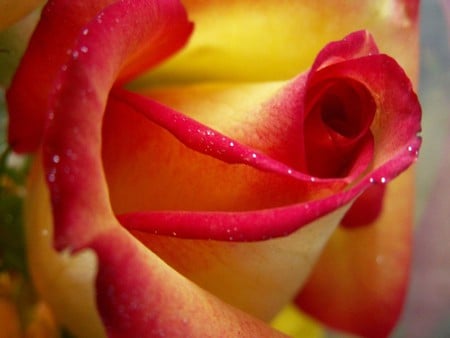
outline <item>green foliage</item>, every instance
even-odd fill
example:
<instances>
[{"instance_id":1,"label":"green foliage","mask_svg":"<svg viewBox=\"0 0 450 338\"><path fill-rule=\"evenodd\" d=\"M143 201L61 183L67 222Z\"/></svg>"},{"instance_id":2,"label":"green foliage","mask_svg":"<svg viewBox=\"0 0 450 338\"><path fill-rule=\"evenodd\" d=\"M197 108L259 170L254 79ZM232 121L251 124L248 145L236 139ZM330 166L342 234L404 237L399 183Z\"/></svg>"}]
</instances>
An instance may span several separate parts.
<instances>
[{"instance_id":1,"label":"green foliage","mask_svg":"<svg viewBox=\"0 0 450 338\"><path fill-rule=\"evenodd\" d=\"M4 97L3 94L0 103L1 107L0 112L0 123L1 121L0 140L0 272L7 271L21 274L24 278L28 277L26 260L23 223L23 200L25 188L25 180L27 169L27 161L14 155L7 146L5 139L6 116L5 112Z\"/></svg>"}]
</instances>

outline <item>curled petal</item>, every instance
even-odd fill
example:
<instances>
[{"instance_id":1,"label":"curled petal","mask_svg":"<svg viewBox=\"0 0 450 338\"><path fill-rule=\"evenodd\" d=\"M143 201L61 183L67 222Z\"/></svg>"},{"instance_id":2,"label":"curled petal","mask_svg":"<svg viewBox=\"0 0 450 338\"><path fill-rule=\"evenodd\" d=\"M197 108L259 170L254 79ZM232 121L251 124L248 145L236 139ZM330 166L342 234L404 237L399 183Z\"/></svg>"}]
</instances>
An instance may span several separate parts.
<instances>
[{"instance_id":1,"label":"curled petal","mask_svg":"<svg viewBox=\"0 0 450 338\"><path fill-rule=\"evenodd\" d=\"M34 152L41 144L44 131L49 120L55 113L51 106L52 95L63 85L61 77L70 64L77 62L78 56L83 57L83 67L89 64L91 71L89 75L96 74L97 79L103 77L98 73L101 68L104 73L110 71L109 86L118 78L123 81L144 68L150 68L183 46L193 27L187 20L185 11L173 1L164 2L156 4L150 1L122 1L104 0L87 3L62 0L63 1L50 0L43 10L42 18L30 42L27 52L7 93L10 119L9 126L9 142L16 152ZM107 63L101 65L85 62L93 52L98 57L102 47L106 47L102 52ZM122 42L124 50L116 49L112 52L113 44L117 47L121 44L120 36L127 36L132 34L133 38ZM117 38L115 43L103 41L107 36ZM139 41L139 50L133 42ZM135 17L135 22L129 19ZM78 82L82 81L79 77Z\"/></svg>"},{"instance_id":2,"label":"curled petal","mask_svg":"<svg viewBox=\"0 0 450 338\"><path fill-rule=\"evenodd\" d=\"M244 337L279 337L284 336L260 321L222 302L178 274L118 225L99 235L78 252L69 254L56 252L52 247L52 221L47 189L40 161L38 157L32 169L27 204L27 213L28 255L33 278L39 291L51 305L60 321L76 335L82 337L119 337L128 336L141 337L163 334L172 337L216 336L223 332Z\"/></svg>"}]
</instances>

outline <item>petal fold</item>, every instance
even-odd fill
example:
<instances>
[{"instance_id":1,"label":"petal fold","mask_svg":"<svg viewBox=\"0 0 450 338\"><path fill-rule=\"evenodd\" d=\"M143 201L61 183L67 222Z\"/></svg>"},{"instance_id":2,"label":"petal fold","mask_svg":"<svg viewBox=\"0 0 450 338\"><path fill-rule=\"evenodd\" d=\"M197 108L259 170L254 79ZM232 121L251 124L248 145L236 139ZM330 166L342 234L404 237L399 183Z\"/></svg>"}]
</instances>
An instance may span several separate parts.
<instances>
[{"instance_id":1,"label":"petal fold","mask_svg":"<svg viewBox=\"0 0 450 338\"><path fill-rule=\"evenodd\" d=\"M71 62L76 62L77 56L96 55L98 59L109 60L111 73L114 77L108 81L112 83L118 78L122 82L145 68L150 68L183 46L192 30L192 24L188 22L185 11L176 1L158 2L157 4L151 1L122 1L104 0L86 3L63 0L51 0L43 9L42 18L31 40L26 54L7 94L10 118L9 127L9 142L17 153L35 151L42 141L44 130L55 112L51 106L52 97L61 85L61 76ZM102 41L108 36L116 35L117 40ZM96 74L97 79L101 77L96 68L89 75ZM119 47L121 40L128 48ZM98 68L106 70L104 64ZM136 17L135 21L129 20ZM91 67L99 66L91 64Z\"/></svg>"}]
</instances>

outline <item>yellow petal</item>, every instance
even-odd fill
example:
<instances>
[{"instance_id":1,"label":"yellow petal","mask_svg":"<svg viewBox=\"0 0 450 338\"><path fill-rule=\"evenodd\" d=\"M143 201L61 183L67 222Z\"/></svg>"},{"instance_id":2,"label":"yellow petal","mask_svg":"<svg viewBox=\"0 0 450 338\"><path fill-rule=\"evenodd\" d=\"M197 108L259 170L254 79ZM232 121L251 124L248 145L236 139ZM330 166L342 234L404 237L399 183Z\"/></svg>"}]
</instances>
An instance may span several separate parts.
<instances>
[{"instance_id":1,"label":"yellow petal","mask_svg":"<svg viewBox=\"0 0 450 338\"><path fill-rule=\"evenodd\" d=\"M309 317L299 311L296 307L292 305L288 305L279 313L271 323L272 326L282 332L287 334L291 337L296 338L301 338L305 337L310 338L325 338L325 331L323 327L318 323Z\"/></svg>"},{"instance_id":2,"label":"yellow petal","mask_svg":"<svg viewBox=\"0 0 450 338\"><path fill-rule=\"evenodd\" d=\"M311 0L303 1L286 0L252 1L212 1L184 0L184 4L187 8L190 19L196 24L190 43L185 49L171 60L149 74L149 82L175 82L221 80L246 81L287 79L308 68L319 50L328 42L339 39L355 30L368 29L374 36L381 50L397 59L411 77L416 78L417 54L411 56L411 51L417 51L417 12L415 2L392 0L375 1L365 0L344 1L332 0L325 3Z\"/></svg>"},{"instance_id":3,"label":"yellow petal","mask_svg":"<svg viewBox=\"0 0 450 338\"><path fill-rule=\"evenodd\" d=\"M106 336L95 305L94 277L97 270L95 255L87 250L73 256L66 252L60 254L53 249L52 242L53 235L52 216L50 209L49 193L42 176L42 171L35 166L30 175L28 189L28 198L26 202L26 215L25 220L28 262L33 281L39 294L55 312L56 319L78 337L93 337L98 338Z\"/></svg>"}]
</instances>

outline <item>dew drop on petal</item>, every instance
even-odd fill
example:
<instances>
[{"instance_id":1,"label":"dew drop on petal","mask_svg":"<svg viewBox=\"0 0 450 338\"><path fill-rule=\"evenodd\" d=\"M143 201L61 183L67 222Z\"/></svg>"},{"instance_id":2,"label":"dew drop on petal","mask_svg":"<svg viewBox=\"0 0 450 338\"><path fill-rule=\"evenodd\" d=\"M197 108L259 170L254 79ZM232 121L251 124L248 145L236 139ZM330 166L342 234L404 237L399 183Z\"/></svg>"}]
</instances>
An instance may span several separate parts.
<instances>
[{"instance_id":1,"label":"dew drop on petal","mask_svg":"<svg viewBox=\"0 0 450 338\"><path fill-rule=\"evenodd\" d=\"M55 182L56 178L55 172L53 171L49 173L47 177L49 182Z\"/></svg>"},{"instance_id":2,"label":"dew drop on petal","mask_svg":"<svg viewBox=\"0 0 450 338\"><path fill-rule=\"evenodd\" d=\"M257 154L256 153L252 153L252 155L251 155L253 159L256 159L257 158Z\"/></svg>"},{"instance_id":3,"label":"dew drop on petal","mask_svg":"<svg viewBox=\"0 0 450 338\"><path fill-rule=\"evenodd\" d=\"M372 176L369 180L370 183L374 183L375 181L373 177Z\"/></svg>"},{"instance_id":4,"label":"dew drop on petal","mask_svg":"<svg viewBox=\"0 0 450 338\"><path fill-rule=\"evenodd\" d=\"M292 175L293 172L292 169L288 169L288 171L287 171L289 175Z\"/></svg>"},{"instance_id":5,"label":"dew drop on petal","mask_svg":"<svg viewBox=\"0 0 450 338\"><path fill-rule=\"evenodd\" d=\"M83 45L80 49L81 52L86 53L88 52L88 47L84 46Z\"/></svg>"},{"instance_id":6,"label":"dew drop on petal","mask_svg":"<svg viewBox=\"0 0 450 338\"><path fill-rule=\"evenodd\" d=\"M380 181L382 182L380 183L384 183L383 184L387 182L385 181L387 181L385 177L381 177Z\"/></svg>"},{"instance_id":7,"label":"dew drop on petal","mask_svg":"<svg viewBox=\"0 0 450 338\"><path fill-rule=\"evenodd\" d=\"M58 163L60 162L60 156L58 155L54 155L52 159L53 163L57 164Z\"/></svg>"},{"instance_id":8,"label":"dew drop on petal","mask_svg":"<svg viewBox=\"0 0 450 338\"><path fill-rule=\"evenodd\" d=\"M89 32L89 29L87 28L85 28L82 32L82 33L85 37Z\"/></svg>"},{"instance_id":9,"label":"dew drop on petal","mask_svg":"<svg viewBox=\"0 0 450 338\"><path fill-rule=\"evenodd\" d=\"M229 144L230 147L234 147L234 142L231 141Z\"/></svg>"}]
</instances>

